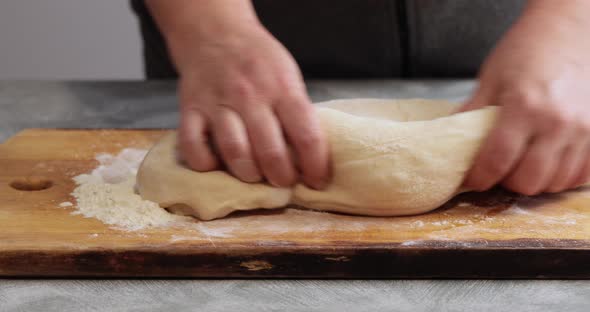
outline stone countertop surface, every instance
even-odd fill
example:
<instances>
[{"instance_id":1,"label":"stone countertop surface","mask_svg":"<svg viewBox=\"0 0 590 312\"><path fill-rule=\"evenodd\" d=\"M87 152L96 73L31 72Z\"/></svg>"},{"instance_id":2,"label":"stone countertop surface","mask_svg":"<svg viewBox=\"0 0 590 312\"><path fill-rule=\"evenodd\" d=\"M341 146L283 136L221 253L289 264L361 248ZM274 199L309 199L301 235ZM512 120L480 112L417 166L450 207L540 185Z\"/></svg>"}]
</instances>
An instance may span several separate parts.
<instances>
[{"instance_id":1,"label":"stone countertop surface","mask_svg":"<svg viewBox=\"0 0 590 312\"><path fill-rule=\"evenodd\" d=\"M542 280L219 280L109 279L105 280L87 279L82 280L0 279L0 311L176 311L427 311L586 311L590 311L590 281ZM176 127L178 115L176 108L175 85L174 81L112 81L90 82L24 81L0 81L0 143L20 130L26 128L170 128ZM472 81L444 81L349 80L345 81L308 81L308 90L314 101L342 98L374 97L381 98L441 98L459 101L466 99L475 86Z\"/></svg>"}]
</instances>

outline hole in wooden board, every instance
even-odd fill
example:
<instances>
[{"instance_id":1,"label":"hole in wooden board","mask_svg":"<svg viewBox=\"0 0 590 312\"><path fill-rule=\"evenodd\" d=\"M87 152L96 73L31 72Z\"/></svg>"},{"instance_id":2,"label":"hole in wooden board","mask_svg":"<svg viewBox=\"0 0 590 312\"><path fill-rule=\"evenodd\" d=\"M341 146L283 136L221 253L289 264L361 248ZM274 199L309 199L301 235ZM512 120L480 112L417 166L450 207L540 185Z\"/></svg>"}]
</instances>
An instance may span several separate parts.
<instances>
[{"instance_id":1,"label":"hole in wooden board","mask_svg":"<svg viewBox=\"0 0 590 312\"><path fill-rule=\"evenodd\" d=\"M17 190L22 191L38 191L45 190L53 186L53 182L50 180L42 178L22 178L12 181L10 184L11 187Z\"/></svg>"}]
</instances>

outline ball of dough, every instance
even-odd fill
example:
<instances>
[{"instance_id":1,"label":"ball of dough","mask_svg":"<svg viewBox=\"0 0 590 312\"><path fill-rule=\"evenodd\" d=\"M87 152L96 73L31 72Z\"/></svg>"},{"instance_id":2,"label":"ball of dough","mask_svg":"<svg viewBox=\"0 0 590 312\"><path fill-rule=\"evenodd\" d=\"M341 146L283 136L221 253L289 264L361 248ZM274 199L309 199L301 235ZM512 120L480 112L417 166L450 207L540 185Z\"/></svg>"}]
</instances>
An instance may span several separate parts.
<instances>
[{"instance_id":1,"label":"ball of dough","mask_svg":"<svg viewBox=\"0 0 590 312\"><path fill-rule=\"evenodd\" d=\"M281 207L292 204L314 209L372 216L397 216L423 213L437 208L461 191L460 187L478 149L491 127L497 113L497 108L491 107L458 114L452 114L458 105L448 102L431 100L400 100L354 99L318 103L317 111L330 144L333 180L325 190L318 191L299 184L290 189L273 187L265 183L245 183L222 171L200 173L189 169L178 163L176 159L176 137L174 133L167 136L157 143L148 154L138 172L138 189L143 198L156 202L174 212L194 216L204 220L219 218L237 210Z\"/></svg>"}]
</instances>

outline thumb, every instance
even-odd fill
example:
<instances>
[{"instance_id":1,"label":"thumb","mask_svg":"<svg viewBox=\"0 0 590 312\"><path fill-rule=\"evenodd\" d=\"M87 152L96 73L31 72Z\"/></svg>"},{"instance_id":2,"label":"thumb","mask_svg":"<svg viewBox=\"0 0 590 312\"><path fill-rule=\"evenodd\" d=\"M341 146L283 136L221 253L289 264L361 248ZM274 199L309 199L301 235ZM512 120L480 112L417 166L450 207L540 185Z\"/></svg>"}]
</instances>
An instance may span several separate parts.
<instances>
[{"instance_id":1,"label":"thumb","mask_svg":"<svg viewBox=\"0 0 590 312\"><path fill-rule=\"evenodd\" d=\"M490 105L490 101L488 96L484 89L480 87L475 92L464 104L460 106L456 113L466 112L479 109L488 105Z\"/></svg>"},{"instance_id":2,"label":"thumb","mask_svg":"<svg viewBox=\"0 0 590 312\"><path fill-rule=\"evenodd\" d=\"M208 122L204 115L198 109L180 109L181 117L178 132L178 145L180 153L180 159L188 165L192 169L198 171L210 171L220 167L214 152L210 147L208 136Z\"/></svg>"}]
</instances>

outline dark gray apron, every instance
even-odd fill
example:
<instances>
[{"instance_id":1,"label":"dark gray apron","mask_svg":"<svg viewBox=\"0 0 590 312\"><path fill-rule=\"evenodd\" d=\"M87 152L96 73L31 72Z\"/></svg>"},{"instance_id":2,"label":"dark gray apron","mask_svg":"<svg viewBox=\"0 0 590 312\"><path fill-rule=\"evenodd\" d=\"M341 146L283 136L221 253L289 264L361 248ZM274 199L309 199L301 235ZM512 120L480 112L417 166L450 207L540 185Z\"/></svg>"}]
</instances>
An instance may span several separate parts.
<instances>
[{"instance_id":1,"label":"dark gray apron","mask_svg":"<svg viewBox=\"0 0 590 312\"><path fill-rule=\"evenodd\" d=\"M259 18L274 36L280 40L294 56L306 78L380 78L389 77L410 78L473 77L484 59L496 42L521 13L525 0L299 0L295 1L253 0ZM167 53L164 41L142 0L132 0L132 5L139 18L144 45L144 58L147 77L153 79L175 78L177 75Z\"/></svg>"}]
</instances>

